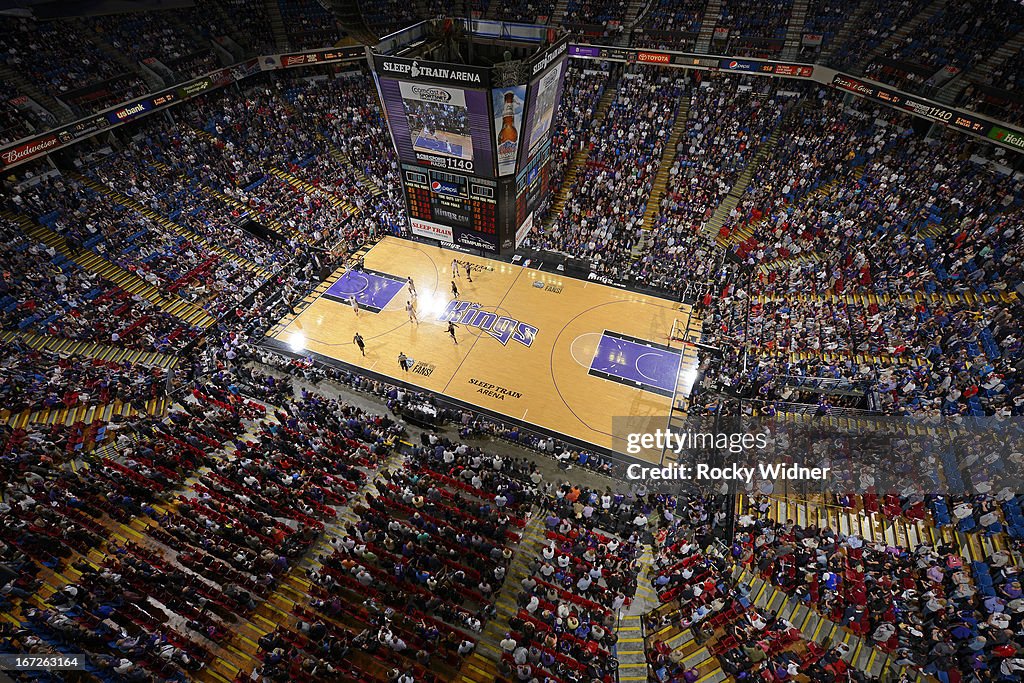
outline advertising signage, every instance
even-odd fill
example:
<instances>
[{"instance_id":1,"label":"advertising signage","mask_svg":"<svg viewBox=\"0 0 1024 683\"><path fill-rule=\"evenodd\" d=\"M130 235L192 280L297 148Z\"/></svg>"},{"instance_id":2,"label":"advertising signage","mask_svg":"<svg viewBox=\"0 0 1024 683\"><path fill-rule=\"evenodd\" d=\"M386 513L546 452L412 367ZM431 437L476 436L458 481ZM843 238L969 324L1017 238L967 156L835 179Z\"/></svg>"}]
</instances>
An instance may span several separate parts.
<instances>
[{"instance_id":1,"label":"advertising signage","mask_svg":"<svg viewBox=\"0 0 1024 683\"><path fill-rule=\"evenodd\" d=\"M374 55L374 68L379 78L391 78L406 81L428 82L477 89L490 89L490 70L483 68L380 55Z\"/></svg>"},{"instance_id":2,"label":"advertising signage","mask_svg":"<svg viewBox=\"0 0 1024 683\"><path fill-rule=\"evenodd\" d=\"M314 64L323 64L365 59L365 48L361 46L347 46L343 47L299 53L275 55L269 55L259 58L259 68L265 70L283 69L304 66Z\"/></svg>"},{"instance_id":3,"label":"advertising signage","mask_svg":"<svg viewBox=\"0 0 1024 683\"><path fill-rule=\"evenodd\" d=\"M641 51L637 53L637 62L653 64L670 64L672 60L671 55L667 53Z\"/></svg>"},{"instance_id":4,"label":"advertising signage","mask_svg":"<svg viewBox=\"0 0 1024 683\"><path fill-rule=\"evenodd\" d=\"M56 134L50 133L27 142L5 150L0 155L0 159L2 159L4 166L10 166L16 163L27 161L43 154L59 146L61 142Z\"/></svg>"},{"instance_id":5,"label":"advertising signage","mask_svg":"<svg viewBox=\"0 0 1024 683\"><path fill-rule=\"evenodd\" d=\"M122 123L133 119L153 109L153 102L150 100L144 100L132 103L108 113L107 118L112 123Z\"/></svg>"},{"instance_id":6,"label":"advertising signage","mask_svg":"<svg viewBox=\"0 0 1024 683\"><path fill-rule=\"evenodd\" d=\"M527 61L527 73L531 79L536 77L560 58L568 52L568 37L566 36L546 50L535 55Z\"/></svg>"},{"instance_id":7,"label":"advertising signage","mask_svg":"<svg viewBox=\"0 0 1024 683\"><path fill-rule=\"evenodd\" d=\"M987 134L989 138L1020 150L1024 151L1024 134L1012 131L993 124Z\"/></svg>"},{"instance_id":8,"label":"advertising signage","mask_svg":"<svg viewBox=\"0 0 1024 683\"><path fill-rule=\"evenodd\" d=\"M986 136L1013 147L1017 145L991 135L993 129L998 127L986 120L961 110L955 110L887 88L842 74L836 74L832 82L833 86L869 99L876 100L911 114L953 126L980 136ZM1019 139L1021 134L1004 129L1000 129L1005 131L1003 138L1016 135Z\"/></svg>"}]
</instances>

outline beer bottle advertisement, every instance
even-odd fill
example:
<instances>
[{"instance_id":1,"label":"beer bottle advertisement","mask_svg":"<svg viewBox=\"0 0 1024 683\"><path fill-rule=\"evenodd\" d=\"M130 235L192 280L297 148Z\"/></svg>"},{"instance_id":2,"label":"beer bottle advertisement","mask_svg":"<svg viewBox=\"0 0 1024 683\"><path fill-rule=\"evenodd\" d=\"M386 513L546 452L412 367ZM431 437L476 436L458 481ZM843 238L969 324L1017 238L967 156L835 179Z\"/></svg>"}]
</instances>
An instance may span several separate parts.
<instances>
[{"instance_id":1,"label":"beer bottle advertisement","mask_svg":"<svg viewBox=\"0 0 1024 683\"><path fill-rule=\"evenodd\" d=\"M526 88L525 84L511 87L492 89L492 101L495 120L495 129L497 153L498 175L508 175L515 172L517 156L521 139L522 119Z\"/></svg>"}]
</instances>

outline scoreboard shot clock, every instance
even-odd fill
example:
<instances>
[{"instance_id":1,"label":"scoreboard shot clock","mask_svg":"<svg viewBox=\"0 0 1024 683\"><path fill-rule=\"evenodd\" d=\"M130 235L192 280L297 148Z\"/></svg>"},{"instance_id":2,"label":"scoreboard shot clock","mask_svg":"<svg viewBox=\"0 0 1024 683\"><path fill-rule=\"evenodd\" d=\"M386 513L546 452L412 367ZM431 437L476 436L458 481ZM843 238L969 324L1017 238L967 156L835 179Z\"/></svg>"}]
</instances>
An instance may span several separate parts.
<instances>
[{"instance_id":1,"label":"scoreboard shot clock","mask_svg":"<svg viewBox=\"0 0 1024 683\"><path fill-rule=\"evenodd\" d=\"M533 210L546 191L553 115L564 84L568 38L559 28L486 21L461 22L462 32L455 32L465 44L440 41L433 22L425 22L401 31L367 51L397 157L412 236L493 255L512 252L532 226Z\"/></svg>"}]
</instances>

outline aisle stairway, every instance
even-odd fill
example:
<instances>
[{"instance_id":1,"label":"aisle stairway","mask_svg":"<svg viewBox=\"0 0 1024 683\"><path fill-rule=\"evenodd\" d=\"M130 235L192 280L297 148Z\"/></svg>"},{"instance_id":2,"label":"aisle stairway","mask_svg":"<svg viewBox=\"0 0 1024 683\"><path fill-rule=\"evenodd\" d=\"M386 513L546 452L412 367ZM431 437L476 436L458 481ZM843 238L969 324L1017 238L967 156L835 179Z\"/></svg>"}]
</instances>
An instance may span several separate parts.
<instances>
[{"instance_id":1,"label":"aisle stairway","mask_svg":"<svg viewBox=\"0 0 1024 683\"><path fill-rule=\"evenodd\" d=\"M677 626L671 625L664 627L655 633L647 634L647 638L662 640L669 648L675 652L681 665L686 668L696 668L699 676L697 683L719 683L727 678L717 658L711 654L707 647L707 643L698 643L691 628L682 629Z\"/></svg>"},{"instance_id":2,"label":"aisle stairway","mask_svg":"<svg viewBox=\"0 0 1024 683\"><path fill-rule=\"evenodd\" d=\"M178 358L167 354L89 342L85 342L21 331L7 331L0 333L0 344L17 344L67 357L72 355L84 358L116 363L129 362L135 364L160 367L170 371L177 367ZM97 419L108 422L116 417L127 418L145 413L151 416L164 416L169 406L169 398L163 397L147 401L143 411L131 404L117 399L107 404L79 405L69 408L62 406L13 412L6 407L0 405L0 422L16 428L23 428L30 424L53 425L72 425L79 422L88 424Z\"/></svg>"},{"instance_id":3,"label":"aisle stairway","mask_svg":"<svg viewBox=\"0 0 1024 683\"><path fill-rule=\"evenodd\" d=\"M749 587L751 602L758 607L793 624L807 640L826 646L841 641L850 648L844 660L856 669L878 678L885 671L909 675L911 680L931 682L935 680L907 667L900 667L895 664L895 657L867 643L864 639L820 614L817 610L806 606L797 598L782 591L745 568L738 567L733 571L732 578L741 585Z\"/></svg>"},{"instance_id":4,"label":"aisle stairway","mask_svg":"<svg viewBox=\"0 0 1024 683\"><path fill-rule=\"evenodd\" d=\"M509 618L515 615L518 610L516 599L522 590L521 581L528 576L528 565L537 557L546 541L544 534L543 517L539 514L532 514L523 531L522 539L508 568L505 580L501 588L495 595L496 616L488 621L478 640L476 654L496 665L501 658L501 650L499 644L509 627Z\"/></svg>"},{"instance_id":5,"label":"aisle stairway","mask_svg":"<svg viewBox=\"0 0 1024 683\"><path fill-rule=\"evenodd\" d=\"M66 356L76 356L109 362L120 363L128 362L139 365L160 367L170 371L178 366L179 360L176 356L159 352L142 350L91 342L86 342L22 331L5 331L0 334L0 341L7 343L18 343L39 350Z\"/></svg>"},{"instance_id":6,"label":"aisle stairway","mask_svg":"<svg viewBox=\"0 0 1024 683\"><path fill-rule=\"evenodd\" d=\"M207 186L202 186L201 189L204 193L233 208L238 211L240 216L248 216L254 220L259 217L259 222L272 229L282 236L291 231L278 221L274 219L253 214L249 207L230 196L227 195L214 188Z\"/></svg>"},{"instance_id":7,"label":"aisle stairway","mask_svg":"<svg viewBox=\"0 0 1024 683\"><path fill-rule=\"evenodd\" d=\"M854 32L854 28L869 11L873 11L874 5L868 2L861 2L855 10L848 16L846 20L834 36L832 40L824 45L822 50L815 61L821 64L827 64L837 45L842 45L849 39Z\"/></svg>"},{"instance_id":8,"label":"aisle stairway","mask_svg":"<svg viewBox=\"0 0 1024 683\"><path fill-rule=\"evenodd\" d=\"M548 23L550 26L560 26L563 22L567 10L568 0L556 0L554 7L552 11L552 15Z\"/></svg>"},{"instance_id":9,"label":"aisle stairway","mask_svg":"<svg viewBox=\"0 0 1024 683\"><path fill-rule=\"evenodd\" d=\"M782 55L782 59L789 61L795 60L799 55L808 8L808 0L794 0L787 26L787 30Z\"/></svg>"},{"instance_id":10,"label":"aisle stairway","mask_svg":"<svg viewBox=\"0 0 1024 683\"><path fill-rule=\"evenodd\" d=\"M927 3L919 13L902 24L885 40L865 55L854 70L857 74L863 74L866 68L876 59L894 47L905 42L906 38L917 31L920 27L948 4L952 0L937 0Z\"/></svg>"},{"instance_id":11,"label":"aisle stairway","mask_svg":"<svg viewBox=\"0 0 1024 683\"><path fill-rule=\"evenodd\" d=\"M680 100L675 120L669 138L661 157L659 169L649 194L642 224L643 229L648 230L653 229L655 220L659 213L661 200L665 194L670 175L669 171L676 156L676 149L686 132L691 97L689 93Z\"/></svg>"},{"instance_id":12,"label":"aisle stairway","mask_svg":"<svg viewBox=\"0 0 1024 683\"><path fill-rule=\"evenodd\" d=\"M721 12L722 6L722 0L708 0L702 20L694 51L698 53L708 53Z\"/></svg>"},{"instance_id":13,"label":"aisle stairway","mask_svg":"<svg viewBox=\"0 0 1024 683\"><path fill-rule=\"evenodd\" d=\"M620 682L648 680L648 669L645 651L643 616L658 605L657 593L651 588L653 565L653 552L650 544L645 543L639 559L642 569L637 578L637 592L627 609L621 610L616 628L618 639L613 654L619 661L618 677Z\"/></svg>"},{"instance_id":14,"label":"aisle stairway","mask_svg":"<svg viewBox=\"0 0 1024 683\"><path fill-rule=\"evenodd\" d=\"M63 237L45 226L34 222L23 215L2 212L3 216L16 223L32 238L53 248L85 270L96 273L129 293L142 297L162 310L182 320L190 325L205 328L213 324L214 319L202 308L177 296L167 296L157 288L136 275L117 266L89 250L77 250L72 253Z\"/></svg>"},{"instance_id":15,"label":"aisle stairway","mask_svg":"<svg viewBox=\"0 0 1024 683\"><path fill-rule=\"evenodd\" d=\"M738 196L735 202L725 213L720 216L716 213L706 227L706 234L710 232L713 223L715 226L715 240L724 247L731 247L742 243L752 238L757 230L757 226L769 219L768 215L763 216L759 222L740 225L723 238L719 232L729 214L739 201ZM796 203L798 205L820 195L825 195L838 184L838 180L830 180L810 193L798 199ZM736 185L742 184L744 189L749 186L754 174L754 161L744 171ZM797 264L815 262L821 260L820 254L804 254L801 258L793 257ZM768 272L794 263L779 263L778 268L772 266L778 261L773 261L758 266L761 272ZM770 144L773 149L778 142L778 133L780 129L776 129L765 145ZM853 182L860 179L864 172L864 167L856 169L849 181ZM755 162L761 163L764 159L758 160L756 156ZM716 218L721 218L721 222L717 222ZM750 175L745 173L750 169Z\"/></svg>"},{"instance_id":16,"label":"aisle stairway","mask_svg":"<svg viewBox=\"0 0 1024 683\"><path fill-rule=\"evenodd\" d=\"M616 628L618 639L614 654L619 661L618 678L619 682L648 681L648 669L645 652L643 630L643 621L640 615L621 617Z\"/></svg>"},{"instance_id":17,"label":"aisle stairway","mask_svg":"<svg viewBox=\"0 0 1024 683\"><path fill-rule=\"evenodd\" d=\"M953 105L964 90L972 83L985 84L994 69L1001 64L1018 53L1024 45L1024 29L1022 29L966 72L962 73L946 82L935 96L936 100L948 105ZM999 87L998 81L992 84Z\"/></svg>"},{"instance_id":18,"label":"aisle stairway","mask_svg":"<svg viewBox=\"0 0 1024 683\"><path fill-rule=\"evenodd\" d=\"M282 16L280 7L279 0L263 0L269 23L271 27L276 45L279 50L285 53L289 48L289 43L288 36Z\"/></svg>"},{"instance_id":19,"label":"aisle stairway","mask_svg":"<svg viewBox=\"0 0 1024 683\"><path fill-rule=\"evenodd\" d=\"M336 195L316 187L306 181L278 168L272 168L270 173L284 182L310 196L317 196L325 198L330 204L341 209L351 216L358 213L358 209L348 202L343 200ZM303 240L308 242L311 238L301 233L297 233Z\"/></svg>"},{"instance_id":20,"label":"aisle stairway","mask_svg":"<svg viewBox=\"0 0 1024 683\"><path fill-rule=\"evenodd\" d=\"M328 140L326 141L330 147L330 156L352 173L357 179L360 185L370 192L375 197L383 194L384 190L375 179L371 178L355 165L350 158L343 153Z\"/></svg>"},{"instance_id":21,"label":"aisle stairway","mask_svg":"<svg viewBox=\"0 0 1024 683\"><path fill-rule=\"evenodd\" d=\"M703 231L706 238L715 241L719 246L727 247L742 241L746 239L745 232L741 230L736 231L726 239L720 238L719 231L732 210L736 208L759 166L771 153L774 149L780 137L783 124L779 124L772 132L767 140L763 143L750 161L742 171L735 184L717 208L711 218L705 226Z\"/></svg>"},{"instance_id":22,"label":"aisle stairway","mask_svg":"<svg viewBox=\"0 0 1024 683\"><path fill-rule=\"evenodd\" d=\"M73 120L74 116L68 106L40 88L38 82L25 76L25 71L11 68L5 64L0 64L0 81L4 81L16 86L19 91L33 100L52 114L58 122L65 123Z\"/></svg>"},{"instance_id":23,"label":"aisle stairway","mask_svg":"<svg viewBox=\"0 0 1024 683\"><path fill-rule=\"evenodd\" d=\"M586 137L583 137L584 146L575 152L570 162L566 167L562 182L547 216L545 228L549 228L561 214L577 177L589 157L589 149ZM617 83L608 82L595 110L592 122L603 121L611 104L617 95Z\"/></svg>"}]
</instances>

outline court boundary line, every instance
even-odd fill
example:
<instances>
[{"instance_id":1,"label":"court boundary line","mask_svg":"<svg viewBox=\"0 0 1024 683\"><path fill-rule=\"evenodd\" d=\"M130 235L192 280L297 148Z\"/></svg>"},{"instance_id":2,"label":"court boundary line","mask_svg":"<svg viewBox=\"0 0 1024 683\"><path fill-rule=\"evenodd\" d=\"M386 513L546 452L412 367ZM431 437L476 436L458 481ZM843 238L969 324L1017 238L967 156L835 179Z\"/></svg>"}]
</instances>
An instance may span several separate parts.
<instances>
[{"instance_id":1,"label":"court boundary line","mask_svg":"<svg viewBox=\"0 0 1024 683\"><path fill-rule=\"evenodd\" d=\"M446 395L412 382L399 379L387 374L375 371L306 349L301 352L292 351L286 343L271 337L265 337L259 345L273 352L294 359L312 359L319 364L348 371L396 386L405 386L429 395L439 402L475 412L500 422L527 430L540 435L556 438L574 448L598 453L624 468L632 464L650 466L654 461L637 458L605 446L599 445L523 419L510 416L488 408ZM623 477L612 477L621 481Z\"/></svg>"},{"instance_id":2,"label":"court boundary line","mask_svg":"<svg viewBox=\"0 0 1024 683\"><path fill-rule=\"evenodd\" d=\"M282 328L275 334L267 333L259 343L274 352L294 359L313 358L323 365L339 368L399 386L413 387L443 402L477 412L503 423L517 426L541 435L552 436L574 447L596 452L619 464L631 464L650 465L653 461L643 460L601 445L475 404L464 401L391 375L371 371L365 367L353 364L307 349L297 352L292 350L282 338L298 316L282 326L282 320L291 316L285 315L276 325ZM384 235L362 252L364 257L385 240L392 239L399 247L423 253L434 267L435 291L440 285L441 278L437 263L427 253L427 249L436 249L474 257L519 268L520 274L525 270L555 275L580 282L587 286L593 284L613 292L634 294L656 300L643 303L660 308L681 312L688 307L688 322L694 318L694 304L681 297L654 290L642 291L622 284L612 285L589 279L561 270L545 270L460 245L443 243L439 240L426 239L403 235ZM565 328L564 324L552 344L548 372L557 397L578 422L594 433L609 437L613 443L620 440L614 434L595 428L579 417L563 395L552 369L555 346ZM572 320L595 309L618 301L607 301L580 312ZM340 278L339 269L322 280L320 284ZM370 338L375 339L410 323L407 319L393 329ZM325 295L321 293L304 307L303 311ZM352 341L325 345L330 346L350 346ZM684 356L679 353L680 363Z\"/></svg>"},{"instance_id":3,"label":"court boundary line","mask_svg":"<svg viewBox=\"0 0 1024 683\"><path fill-rule=\"evenodd\" d=\"M673 398L675 391L643 381L639 382L603 370L595 369L592 364L596 358L596 351L587 370L588 375L665 397ZM606 337L616 341L623 341L637 345L666 351L676 356L676 374L674 382L678 383L678 375L682 360L682 355L681 351L649 341L605 329L600 333L586 333L590 334L600 334L602 338ZM652 354L644 354L634 359L634 366L638 373L646 379L652 379L641 371L639 367L639 358Z\"/></svg>"}]
</instances>

